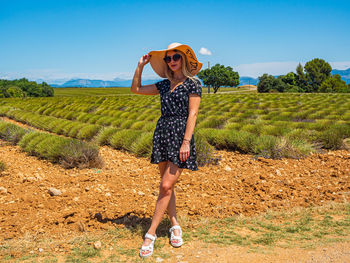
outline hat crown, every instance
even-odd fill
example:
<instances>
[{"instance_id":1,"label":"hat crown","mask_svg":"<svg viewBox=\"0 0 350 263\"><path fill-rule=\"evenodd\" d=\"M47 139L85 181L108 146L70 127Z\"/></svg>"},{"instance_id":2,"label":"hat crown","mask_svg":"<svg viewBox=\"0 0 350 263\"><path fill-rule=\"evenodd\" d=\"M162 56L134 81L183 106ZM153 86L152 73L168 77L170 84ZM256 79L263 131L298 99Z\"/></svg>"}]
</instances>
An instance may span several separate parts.
<instances>
[{"instance_id":1,"label":"hat crown","mask_svg":"<svg viewBox=\"0 0 350 263\"><path fill-rule=\"evenodd\" d=\"M182 45L182 44L175 42L173 43L171 43L168 47L167 49L170 50L168 49L173 49L174 48Z\"/></svg>"}]
</instances>

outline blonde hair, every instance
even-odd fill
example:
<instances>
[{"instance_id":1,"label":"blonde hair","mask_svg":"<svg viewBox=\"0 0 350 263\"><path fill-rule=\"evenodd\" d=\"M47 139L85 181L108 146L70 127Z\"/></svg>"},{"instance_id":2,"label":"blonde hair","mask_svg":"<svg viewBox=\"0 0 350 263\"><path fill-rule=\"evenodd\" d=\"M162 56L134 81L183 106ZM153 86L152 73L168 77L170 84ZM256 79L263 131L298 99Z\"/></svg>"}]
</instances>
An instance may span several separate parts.
<instances>
[{"instance_id":1,"label":"blonde hair","mask_svg":"<svg viewBox=\"0 0 350 263\"><path fill-rule=\"evenodd\" d=\"M172 51L176 52L181 55L182 59L182 66L181 70L184 76L188 77L189 78L194 82L195 82L195 79L199 81L199 79L198 78L193 76L191 72L189 70L187 66L188 65L187 61L187 57L182 51L175 49ZM167 68L165 72L166 77L171 81L174 79L173 76L174 72L169 68L168 64L166 64ZM166 57L167 53L167 51L165 54Z\"/></svg>"}]
</instances>

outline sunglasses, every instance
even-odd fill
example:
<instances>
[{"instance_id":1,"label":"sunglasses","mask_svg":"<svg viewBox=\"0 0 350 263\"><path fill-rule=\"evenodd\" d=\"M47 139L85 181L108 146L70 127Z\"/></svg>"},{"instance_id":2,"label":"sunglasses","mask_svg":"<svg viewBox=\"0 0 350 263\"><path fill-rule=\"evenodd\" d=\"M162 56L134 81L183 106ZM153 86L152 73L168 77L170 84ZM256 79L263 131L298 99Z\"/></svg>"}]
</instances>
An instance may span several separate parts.
<instances>
[{"instance_id":1,"label":"sunglasses","mask_svg":"<svg viewBox=\"0 0 350 263\"><path fill-rule=\"evenodd\" d=\"M181 57L181 55L179 54L175 54L171 57L172 56L167 56L163 58L166 63L170 63L172 58L174 62L175 61L178 61Z\"/></svg>"}]
</instances>

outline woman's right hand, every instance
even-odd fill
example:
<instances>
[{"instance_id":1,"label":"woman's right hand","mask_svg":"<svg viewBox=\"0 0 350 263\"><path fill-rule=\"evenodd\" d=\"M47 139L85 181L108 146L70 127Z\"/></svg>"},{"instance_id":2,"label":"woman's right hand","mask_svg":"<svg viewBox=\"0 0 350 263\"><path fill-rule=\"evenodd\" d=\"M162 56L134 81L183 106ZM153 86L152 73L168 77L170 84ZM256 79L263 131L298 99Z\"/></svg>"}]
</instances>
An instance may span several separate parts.
<instances>
[{"instance_id":1,"label":"woman's right hand","mask_svg":"<svg viewBox=\"0 0 350 263\"><path fill-rule=\"evenodd\" d=\"M147 64L150 60L151 56L147 54L145 54L145 55L141 57L138 63L138 66L142 66L142 67Z\"/></svg>"}]
</instances>

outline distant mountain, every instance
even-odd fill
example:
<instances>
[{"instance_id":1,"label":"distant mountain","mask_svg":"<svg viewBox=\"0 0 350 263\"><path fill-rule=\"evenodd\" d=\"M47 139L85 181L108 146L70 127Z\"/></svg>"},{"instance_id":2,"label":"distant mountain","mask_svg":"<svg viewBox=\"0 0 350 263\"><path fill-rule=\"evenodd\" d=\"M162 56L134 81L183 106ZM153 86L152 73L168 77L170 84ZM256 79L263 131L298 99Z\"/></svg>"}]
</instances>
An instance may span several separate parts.
<instances>
[{"instance_id":1,"label":"distant mountain","mask_svg":"<svg viewBox=\"0 0 350 263\"><path fill-rule=\"evenodd\" d=\"M348 85L350 82L350 68L343 70L339 70L335 69L331 71L333 72L331 72L333 75L338 74L341 76L342 80L344 80Z\"/></svg>"},{"instance_id":2,"label":"distant mountain","mask_svg":"<svg viewBox=\"0 0 350 263\"><path fill-rule=\"evenodd\" d=\"M55 81L47 81L53 87L130 87L132 83L131 79L128 80L126 79L115 78L115 79L109 81L103 80L79 79L73 79L66 81L63 83L62 79ZM339 74L341 77L347 84L350 83L350 68L345 70L338 70L336 69L332 70L332 74ZM259 80L256 78L243 76L239 78L240 82L240 85L257 85ZM159 78L155 79L142 80L142 84L145 85L153 84L163 79ZM43 80L41 79L36 81L42 82Z\"/></svg>"},{"instance_id":3,"label":"distant mountain","mask_svg":"<svg viewBox=\"0 0 350 263\"><path fill-rule=\"evenodd\" d=\"M60 85L51 83L48 83L53 87L130 87L132 83L132 80L128 80L116 78L117 79L115 79L111 81L100 80L82 79L72 79L68 81L67 81ZM151 79L147 80L142 80L142 84L145 85L152 84L157 82L161 80L162 79Z\"/></svg>"},{"instance_id":4,"label":"distant mountain","mask_svg":"<svg viewBox=\"0 0 350 263\"><path fill-rule=\"evenodd\" d=\"M62 84L58 84L56 81L48 82L52 87L62 88L65 87L130 87L132 83L132 80L128 80L116 78L110 81L102 80L80 79L73 79L66 81ZM240 85L256 85L258 81L259 80L251 77L240 77ZM158 78L160 79L154 79L142 80L142 84L145 85L153 84L163 79ZM43 80L41 79L36 81L38 82L42 82Z\"/></svg>"},{"instance_id":5,"label":"distant mountain","mask_svg":"<svg viewBox=\"0 0 350 263\"><path fill-rule=\"evenodd\" d=\"M240 84L239 83L240 86L245 85L257 85L258 81L259 81L258 78L246 77L242 76L244 77L241 77L239 78Z\"/></svg>"}]
</instances>

